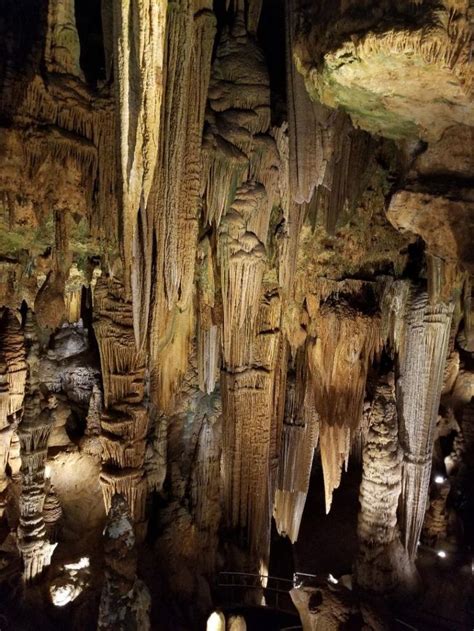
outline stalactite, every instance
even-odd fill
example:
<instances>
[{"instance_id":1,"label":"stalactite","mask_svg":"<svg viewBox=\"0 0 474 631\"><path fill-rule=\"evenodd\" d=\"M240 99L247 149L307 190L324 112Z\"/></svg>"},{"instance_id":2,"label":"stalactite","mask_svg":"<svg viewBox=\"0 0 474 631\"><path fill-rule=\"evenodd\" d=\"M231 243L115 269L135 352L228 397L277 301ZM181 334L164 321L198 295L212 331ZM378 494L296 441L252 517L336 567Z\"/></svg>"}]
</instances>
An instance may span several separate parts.
<instances>
[{"instance_id":1,"label":"stalactite","mask_svg":"<svg viewBox=\"0 0 474 631\"><path fill-rule=\"evenodd\" d=\"M80 48L79 38L76 27L75 12L75 5L74 0L49 0L48 5L48 26L46 39L45 54L46 66L49 72L59 72L74 75L83 80L83 74L79 64Z\"/></svg>"},{"instance_id":2,"label":"stalactite","mask_svg":"<svg viewBox=\"0 0 474 631\"><path fill-rule=\"evenodd\" d=\"M199 382L200 389L208 394L213 392L219 379L220 367L221 331L216 313L216 296L214 260L210 240L206 236L200 243L198 249L198 262L197 266L199 307L198 312L198 328L197 332L198 344L198 360Z\"/></svg>"},{"instance_id":3,"label":"stalactite","mask_svg":"<svg viewBox=\"0 0 474 631\"><path fill-rule=\"evenodd\" d=\"M369 428L363 450L363 472L360 490L360 508L358 524L359 551L354 569L357 582L363 589L387 593L399 587L408 567L397 524L397 509L401 490L402 468L402 453L398 440L398 417L395 396L394 377L392 373L380 379L377 386L374 399L369 414Z\"/></svg>"},{"instance_id":4,"label":"stalactite","mask_svg":"<svg viewBox=\"0 0 474 631\"><path fill-rule=\"evenodd\" d=\"M334 232L338 220L344 211L350 210L362 191L363 177L373 145L369 135L354 129L348 116L341 111L333 110L310 98L303 78L296 68L293 58L296 12L294 0L287 0L286 8L287 48L287 72L289 140L289 168L291 197L296 203L308 205L312 222L322 223L329 232Z\"/></svg>"},{"instance_id":5,"label":"stalactite","mask_svg":"<svg viewBox=\"0 0 474 631\"><path fill-rule=\"evenodd\" d=\"M224 416L223 441L224 495L227 519L231 527L245 529L251 549L265 559L268 554L268 541L276 471L272 470L272 465L279 452L279 441L275 436L279 423L277 407L276 377L277 363L281 361L279 328L281 304L278 294L270 289L261 303L257 321L256 337L253 343L253 367L240 371L224 371L222 378L222 392Z\"/></svg>"},{"instance_id":6,"label":"stalactite","mask_svg":"<svg viewBox=\"0 0 474 631\"><path fill-rule=\"evenodd\" d=\"M291 195L290 172L290 152L288 126L286 122L277 128L273 128L272 132L277 148L280 164L278 186L280 201L284 223L279 234L278 247L279 251L278 262L278 277L283 296L287 301L291 301L294 297L296 287L294 283L298 254L299 239L306 214L306 209L304 205L295 203Z\"/></svg>"},{"instance_id":7,"label":"stalactite","mask_svg":"<svg viewBox=\"0 0 474 631\"><path fill-rule=\"evenodd\" d=\"M344 288L351 292L351 283L322 282L320 296L308 302L317 337L308 345L308 359L314 391L315 408L320 418L320 445L325 485L326 511L330 509L333 491L340 485L342 465L347 467L352 435L361 421L368 368L381 346L380 317L375 296L356 280L352 285L352 296L344 293ZM365 296L364 291L370 292Z\"/></svg>"},{"instance_id":8,"label":"stalactite","mask_svg":"<svg viewBox=\"0 0 474 631\"><path fill-rule=\"evenodd\" d=\"M309 486L313 456L319 437L319 422L313 403L311 403L312 391L305 387L307 382L304 374L300 371L287 380L287 385L284 420L279 461L279 472L274 504L273 514L278 532L282 535L287 535L293 544L297 539ZM305 384L302 388L301 381Z\"/></svg>"},{"instance_id":9,"label":"stalactite","mask_svg":"<svg viewBox=\"0 0 474 631\"><path fill-rule=\"evenodd\" d=\"M158 156L160 127L159 123L163 93L163 66L167 9L167 0L158 1L142 0L134 4L128 0L113 3L115 83L118 109L121 183L121 216L122 246L125 269L126 287L131 280L133 247L137 238L139 209L146 211ZM141 343L139 324L139 312L141 301L134 286L135 330L137 343Z\"/></svg>"},{"instance_id":10,"label":"stalactite","mask_svg":"<svg viewBox=\"0 0 474 631\"><path fill-rule=\"evenodd\" d=\"M157 148L156 170L147 204L140 207L133 245L134 266L132 277L135 334L138 342L149 340L151 375L151 396L158 409L170 411L173 404L173 397L186 370L189 352L189 343L194 327L194 319L192 299L197 240L197 229L201 171L201 140L215 26L215 18L209 0L186 1L181 3L171 3L167 12L166 42L164 62L163 101L161 110L160 139ZM157 276L163 279L163 283L155 284L151 280ZM145 336L149 327L151 335Z\"/></svg>"},{"instance_id":11,"label":"stalactite","mask_svg":"<svg viewBox=\"0 0 474 631\"><path fill-rule=\"evenodd\" d=\"M399 360L399 377L397 383L397 399L400 415L400 440L404 453L402 493L401 500L401 519L404 544L411 558L415 557L416 549L424 518L429 487L434 436L448 346L453 306L445 303L430 304L426 293L412 289L406 317L406 328Z\"/></svg>"},{"instance_id":12,"label":"stalactite","mask_svg":"<svg viewBox=\"0 0 474 631\"><path fill-rule=\"evenodd\" d=\"M133 245L136 264L131 278L134 297L134 322L137 341L143 342L149 325L151 330L150 340L152 396L157 407L167 410L172 404L172 393L176 390L185 371L194 321L192 310L192 288L197 237L197 219L199 200L201 139L215 25L215 18L208 1L192 2L170 3L167 15L163 103L161 111L160 140L157 146L157 166L147 205L140 207ZM165 281L153 287L152 278L156 273Z\"/></svg>"},{"instance_id":13,"label":"stalactite","mask_svg":"<svg viewBox=\"0 0 474 631\"><path fill-rule=\"evenodd\" d=\"M113 494L110 504L110 508L104 533L105 581L102 591L99 610L98 629L102 631L124 631L128 629L141 629L145 631L150 630L150 618L151 599L147 588L143 582L137 578L137 562L136 541L132 521L127 503L123 496L119 494Z\"/></svg>"},{"instance_id":14,"label":"stalactite","mask_svg":"<svg viewBox=\"0 0 474 631\"><path fill-rule=\"evenodd\" d=\"M25 360L25 354L23 336L19 322L11 310L7 309L3 315L0 328L0 344L8 370L7 374L9 393L9 399L7 415L9 416L14 414L20 410L23 404L27 368Z\"/></svg>"}]
</instances>

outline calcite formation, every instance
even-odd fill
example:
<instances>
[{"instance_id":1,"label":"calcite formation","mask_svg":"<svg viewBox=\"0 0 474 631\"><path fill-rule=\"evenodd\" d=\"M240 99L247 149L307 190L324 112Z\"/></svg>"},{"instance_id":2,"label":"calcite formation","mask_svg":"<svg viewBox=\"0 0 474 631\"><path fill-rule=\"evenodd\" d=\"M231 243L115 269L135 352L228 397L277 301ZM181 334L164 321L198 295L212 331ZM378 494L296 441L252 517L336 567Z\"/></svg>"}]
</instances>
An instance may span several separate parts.
<instances>
[{"instance_id":1,"label":"calcite formation","mask_svg":"<svg viewBox=\"0 0 474 631\"><path fill-rule=\"evenodd\" d=\"M304 77L308 92L330 107L340 106L348 112L357 124L373 133L398 138L420 136L425 139L437 139L447 127L457 124L472 125L472 69L469 56L470 46L470 8L468 2L453 2L449 0L439 3L428 0L418 3L408 0L400 3L388 2L383 8L374 2L368 2L363 16L359 13L355 2L345 2L332 11L330 2L320 2L314 7L306 8L304 2L293 3L313 26L309 34L304 33L304 22L301 22L301 36L295 47L296 62ZM376 79L381 72L387 78L383 83Z\"/></svg>"},{"instance_id":2,"label":"calcite formation","mask_svg":"<svg viewBox=\"0 0 474 631\"><path fill-rule=\"evenodd\" d=\"M398 418L395 395L394 374L389 374L380 379L368 418L368 429L363 448L363 475L360 490L360 509L358 525L359 551L355 567L355 577L359 585L365 589L384 593L388 593L403 583L403 576L408 566L403 549L397 524L397 509L401 491L402 469L402 454L398 439Z\"/></svg>"},{"instance_id":3,"label":"calcite formation","mask_svg":"<svg viewBox=\"0 0 474 631\"><path fill-rule=\"evenodd\" d=\"M406 321L406 329L400 355L400 373L397 383L397 392L400 409L400 440L404 453L402 492L402 527L404 543L411 557L414 558L423 522L430 478L434 434L441 391L443 374L447 353L453 306L440 303L431 305L425 292L418 293L415 288L411 294Z\"/></svg>"},{"instance_id":4,"label":"calcite formation","mask_svg":"<svg viewBox=\"0 0 474 631\"><path fill-rule=\"evenodd\" d=\"M19 629L31 612L43 628L152 628L180 630L208 627L245 628L245 623L226 610L220 571L242 583L232 604L272 605L274 572L291 581L285 536L295 545L294 568L330 578L292 593L305 628L383 627L358 594L363 590L391 603L414 588L420 554L428 603L441 601L435 588L443 569L474 545L472 466L473 329L472 325L473 209L472 3L467 0L312 0L102 0L98 2L6 0L0 21L0 621ZM406 600L407 624L424 618L422 601ZM452 600L463 611L462 590Z\"/></svg>"},{"instance_id":5,"label":"calcite formation","mask_svg":"<svg viewBox=\"0 0 474 631\"><path fill-rule=\"evenodd\" d=\"M98 318L94 325L99 345L104 383L104 410L100 418L103 468L100 479L104 494L106 510L110 509L112 499L117 492L125 497L132 517L139 528L145 520L145 507L147 488L144 466L146 443L145 439L147 432L149 419L147 410L143 402L145 394L144 373L144 354L136 348L133 327L133 310L131 302L127 297L123 286L118 280L102 278L95 289L95 296Z\"/></svg>"},{"instance_id":6,"label":"calcite formation","mask_svg":"<svg viewBox=\"0 0 474 631\"><path fill-rule=\"evenodd\" d=\"M105 539L104 548L106 569L104 586L101 597L99 613L98 629L142 629L146 631L150 628L149 616L150 602L150 595L145 585L136 576L137 567L135 541L132 522L127 503L123 496L115 494L112 498L104 534Z\"/></svg>"},{"instance_id":7,"label":"calcite formation","mask_svg":"<svg viewBox=\"0 0 474 631\"><path fill-rule=\"evenodd\" d=\"M313 296L310 302L310 313L315 323L316 338L308 346L308 357L311 385L314 390L315 407L320 417L320 445L325 484L326 512L330 509L333 491L340 485L342 467L348 463L352 435L356 429L361 419L368 368L381 346L380 319L376 311L376 301L372 300L372 312L366 313L357 306L361 295L366 289L363 284L355 283L353 305L349 302L343 292L343 288L336 283L323 283L320 295ZM339 293L339 299L335 303L335 298ZM350 282L346 288L350 291Z\"/></svg>"},{"instance_id":8,"label":"calcite formation","mask_svg":"<svg viewBox=\"0 0 474 631\"><path fill-rule=\"evenodd\" d=\"M42 405L39 388L39 346L34 317L29 311L25 331L27 374L23 416L19 425L22 485L19 503L20 507L20 516L18 532L18 543L24 566L23 575L26 582L36 578L50 562L55 546L48 541L43 512L45 497L45 463L47 455L47 443L52 424L52 409L47 405Z\"/></svg>"},{"instance_id":9,"label":"calcite formation","mask_svg":"<svg viewBox=\"0 0 474 631\"><path fill-rule=\"evenodd\" d=\"M382 631L389 628L385 620L366 602L360 601L345 587L321 583L317 588L300 588L291 590L291 597L300 615L304 631L322 631L326 629L337 629L356 624L372 631Z\"/></svg>"}]
</instances>

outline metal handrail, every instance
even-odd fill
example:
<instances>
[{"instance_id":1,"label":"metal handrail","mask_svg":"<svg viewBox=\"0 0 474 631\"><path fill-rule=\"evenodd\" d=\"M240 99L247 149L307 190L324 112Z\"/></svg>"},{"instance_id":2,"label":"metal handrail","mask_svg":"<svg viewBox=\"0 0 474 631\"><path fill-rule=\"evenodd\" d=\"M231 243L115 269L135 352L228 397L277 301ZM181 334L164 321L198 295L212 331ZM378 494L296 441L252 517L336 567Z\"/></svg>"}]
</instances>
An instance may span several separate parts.
<instances>
[{"instance_id":1,"label":"metal handrail","mask_svg":"<svg viewBox=\"0 0 474 631\"><path fill-rule=\"evenodd\" d=\"M295 572L292 580L284 578L247 572L238 572L224 571L219 573L219 578L229 577L230 578L250 578L254 580L254 584L231 582L233 583L218 582L218 587L224 587L246 589L260 589L265 592L276 593L276 604L275 609L286 613L290 612L289 608L278 608L278 594L284 593L289 596L289 591L298 583L298 577L302 577L319 580L323 578L316 575L300 572ZM453 623L457 625L464 625L460 620L456 620L424 610L413 611L413 618L426 621L428 619L438 622ZM409 629L417 631L416 627L397 617L394 620ZM281 631L296 631L302 629L302 626L294 626L286 627ZM295 613L297 609L293 606L290 613ZM269 582L274 582L277 586L273 587ZM267 581L266 586L262 585L262 581ZM278 585L282 585L281 589Z\"/></svg>"},{"instance_id":2,"label":"metal handrail","mask_svg":"<svg viewBox=\"0 0 474 631\"><path fill-rule=\"evenodd\" d=\"M219 573L217 586L223 588L228 588L232 590L235 588L242 590L243 589L261 590L266 597L274 595L274 601L270 605L267 601L265 606L284 613L296 614L297 612L293 604L289 593L293 586L293 580L261 574L245 572L236 572L224 571ZM288 605L282 604L280 595L285 595L288 599Z\"/></svg>"}]
</instances>

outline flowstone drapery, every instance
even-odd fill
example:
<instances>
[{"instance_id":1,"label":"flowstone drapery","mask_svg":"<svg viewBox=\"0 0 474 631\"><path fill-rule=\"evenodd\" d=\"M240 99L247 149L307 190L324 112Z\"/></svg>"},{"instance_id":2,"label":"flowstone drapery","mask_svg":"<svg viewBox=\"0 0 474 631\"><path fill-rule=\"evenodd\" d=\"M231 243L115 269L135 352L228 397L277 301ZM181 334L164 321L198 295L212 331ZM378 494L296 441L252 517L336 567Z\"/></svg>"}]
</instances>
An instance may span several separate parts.
<instances>
[{"instance_id":1,"label":"flowstone drapery","mask_svg":"<svg viewBox=\"0 0 474 631\"><path fill-rule=\"evenodd\" d=\"M453 309L453 304L431 304L425 292L419 292L413 287L407 309L404 336L400 351L399 364L399 376L397 382L397 402L400 414L400 441L404 454L401 502L401 521L404 544L411 558L415 557L416 549L424 519L429 488L434 434L437 417L447 353Z\"/></svg>"}]
</instances>

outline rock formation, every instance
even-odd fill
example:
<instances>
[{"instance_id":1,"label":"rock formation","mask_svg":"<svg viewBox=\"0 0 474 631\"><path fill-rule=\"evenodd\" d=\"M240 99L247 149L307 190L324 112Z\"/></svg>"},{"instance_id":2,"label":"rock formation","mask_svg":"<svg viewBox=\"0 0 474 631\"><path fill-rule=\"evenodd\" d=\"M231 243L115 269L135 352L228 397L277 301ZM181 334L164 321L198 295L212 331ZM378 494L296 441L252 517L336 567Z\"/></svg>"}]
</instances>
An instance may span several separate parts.
<instances>
[{"instance_id":1,"label":"rock formation","mask_svg":"<svg viewBox=\"0 0 474 631\"><path fill-rule=\"evenodd\" d=\"M401 414L400 439L404 454L402 493L402 529L405 546L412 558L415 556L424 516L429 487L434 434L441 391L443 374L447 353L452 313L452 305L438 304L429 304L427 294L412 292L409 304L403 343L400 358L400 375L397 382L398 396Z\"/></svg>"},{"instance_id":2,"label":"rock formation","mask_svg":"<svg viewBox=\"0 0 474 631\"><path fill-rule=\"evenodd\" d=\"M105 582L101 597L98 625L97 629L143 629L147 631L150 627L149 621L150 595L145 585L136 577L136 558L135 539L131 517L126 501L121 495L115 494L112 498L106 526L104 532L105 541L104 546L105 562L106 566L105 575Z\"/></svg>"},{"instance_id":3,"label":"rock formation","mask_svg":"<svg viewBox=\"0 0 474 631\"><path fill-rule=\"evenodd\" d=\"M365 589L384 593L388 593L403 584L410 569L400 539L400 535L397 524L397 508L401 490L402 470L402 455L398 440L398 418L393 373L382 378L377 386L368 421L369 425L363 448L363 475L360 490L360 509L358 525L359 551L355 567L355 577L358 584Z\"/></svg>"},{"instance_id":4,"label":"rock formation","mask_svg":"<svg viewBox=\"0 0 474 631\"><path fill-rule=\"evenodd\" d=\"M354 625L373 631L382 631L389 628L383 618L367 603L360 601L346 588L341 586L327 585L322 584L316 588L291 589L291 597L300 615L304 631L322 631L326 629L340 629Z\"/></svg>"},{"instance_id":5,"label":"rock formation","mask_svg":"<svg viewBox=\"0 0 474 631\"><path fill-rule=\"evenodd\" d=\"M137 628L184 630L210 625L242 628L246 623L231 619L239 604L272 605L272 581L302 572L333 577L316 588L292 592L306 627L357 625L382 628L359 594L373 593L389 607L420 578L428 596L404 602L400 616L416 626L426 602L442 617L443 597L437 595L445 566L460 583L474 541L472 420L474 334L472 324L474 126L472 52L473 6L468 0L273 0L102 0L98 2L6 0L0 21L0 620L22 629L28 616L46 628ZM222 575L244 582L228 610ZM467 609L462 588L452 597L455 612ZM354 592L345 591L329 572L345 575Z\"/></svg>"},{"instance_id":6,"label":"rock formation","mask_svg":"<svg viewBox=\"0 0 474 631\"><path fill-rule=\"evenodd\" d=\"M22 485L20 500L20 518L18 532L18 544L24 566L23 576L27 582L36 578L50 562L55 546L48 541L43 512L45 497L45 463L47 455L47 444L52 425L52 410L41 402L39 387L39 344L37 339L36 324L33 314L28 311L25 333L27 372L23 416L19 425Z\"/></svg>"}]
</instances>

